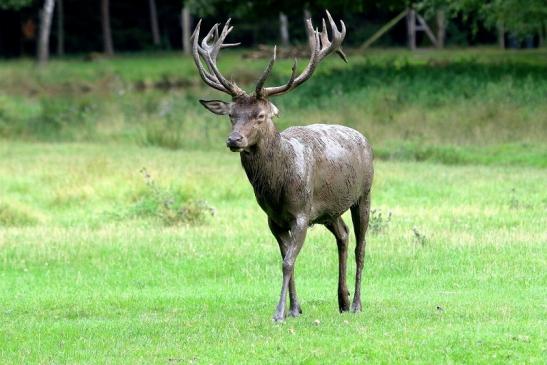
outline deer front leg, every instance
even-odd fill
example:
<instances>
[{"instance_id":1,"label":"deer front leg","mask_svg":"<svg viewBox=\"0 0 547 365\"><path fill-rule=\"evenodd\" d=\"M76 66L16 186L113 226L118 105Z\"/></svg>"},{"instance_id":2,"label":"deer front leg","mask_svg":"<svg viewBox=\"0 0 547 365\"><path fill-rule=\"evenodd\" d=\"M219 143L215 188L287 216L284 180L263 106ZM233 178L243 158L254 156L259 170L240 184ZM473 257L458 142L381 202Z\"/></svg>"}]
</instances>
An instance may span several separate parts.
<instances>
[{"instance_id":1,"label":"deer front leg","mask_svg":"<svg viewBox=\"0 0 547 365\"><path fill-rule=\"evenodd\" d=\"M282 259L284 259L286 255L287 247L291 238L289 229L286 229L278 225L272 220L268 218L268 224L271 231L275 238L278 243L280 250ZM301 308L298 301L295 285L295 276L294 271L289 281L289 295L290 303L289 316L295 317L299 316L302 312Z\"/></svg>"},{"instance_id":2,"label":"deer front leg","mask_svg":"<svg viewBox=\"0 0 547 365\"><path fill-rule=\"evenodd\" d=\"M306 217L299 216L290 224L290 229L282 265L283 279L280 297L273 320L277 322L284 321L285 315L286 296L289 289L290 280L293 276L294 270L294 265L298 254L303 246L308 226L308 221Z\"/></svg>"}]
</instances>

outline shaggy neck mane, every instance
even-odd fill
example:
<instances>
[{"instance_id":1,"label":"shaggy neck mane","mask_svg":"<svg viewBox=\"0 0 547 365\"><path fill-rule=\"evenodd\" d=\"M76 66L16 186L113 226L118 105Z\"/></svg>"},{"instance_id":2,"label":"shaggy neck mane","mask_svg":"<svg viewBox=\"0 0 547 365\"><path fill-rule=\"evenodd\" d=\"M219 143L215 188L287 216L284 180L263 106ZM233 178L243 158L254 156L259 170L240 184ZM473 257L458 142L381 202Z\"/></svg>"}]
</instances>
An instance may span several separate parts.
<instances>
[{"instance_id":1,"label":"shaggy neck mane","mask_svg":"<svg viewBox=\"0 0 547 365\"><path fill-rule=\"evenodd\" d=\"M249 180L257 194L270 200L278 201L283 189L283 183L288 180L284 177L287 174L289 162L283 152L281 136L279 132L273 126L268 134L262 136L257 144L250 153L241 152L241 162Z\"/></svg>"}]
</instances>

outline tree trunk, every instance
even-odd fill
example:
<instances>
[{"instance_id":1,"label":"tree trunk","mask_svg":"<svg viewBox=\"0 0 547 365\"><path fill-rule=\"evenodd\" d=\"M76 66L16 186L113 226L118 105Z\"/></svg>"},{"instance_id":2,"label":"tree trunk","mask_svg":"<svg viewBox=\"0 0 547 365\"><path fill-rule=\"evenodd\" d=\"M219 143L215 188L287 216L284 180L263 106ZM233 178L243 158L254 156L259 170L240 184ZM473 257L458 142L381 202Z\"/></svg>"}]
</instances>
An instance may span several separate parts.
<instances>
[{"instance_id":1,"label":"tree trunk","mask_svg":"<svg viewBox=\"0 0 547 365\"><path fill-rule=\"evenodd\" d=\"M505 49L505 31L503 23L498 23L497 27L498 33L498 44L501 49Z\"/></svg>"},{"instance_id":2,"label":"tree trunk","mask_svg":"<svg viewBox=\"0 0 547 365\"><path fill-rule=\"evenodd\" d=\"M306 23L307 20L312 18L311 12L310 12L308 7L306 6L305 6L303 11L304 15L304 22ZM310 30L306 27L305 27L308 40L308 42L311 46L314 42L314 40L313 33L309 31Z\"/></svg>"},{"instance_id":3,"label":"tree trunk","mask_svg":"<svg viewBox=\"0 0 547 365\"><path fill-rule=\"evenodd\" d=\"M444 48L445 43L446 31L446 19L444 10L438 10L436 14L437 26L437 35L436 39L437 41L436 46L440 49Z\"/></svg>"},{"instance_id":4,"label":"tree trunk","mask_svg":"<svg viewBox=\"0 0 547 365\"><path fill-rule=\"evenodd\" d=\"M111 28L110 21L110 17L109 0L101 0L101 19L102 23L103 43L103 51L106 55L111 56L114 54L114 50L112 38Z\"/></svg>"},{"instance_id":5,"label":"tree trunk","mask_svg":"<svg viewBox=\"0 0 547 365\"><path fill-rule=\"evenodd\" d=\"M65 51L64 50L64 11L63 0L57 0L57 55L59 56L63 56Z\"/></svg>"},{"instance_id":6,"label":"tree trunk","mask_svg":"<svg viewBox=\"0 0 547 365\"><path fill-rule=\"evenodd\" d=\"M284 48L289 46L289 37L288 20L287 16L283 12L279 12L279 24L280 28L281 44Z\"/></svg>"},{"instance_id":7,"label":"tree trunk","mask_svg":"<svg viewBox=\"0 0 547 365\"><path fill-rule=\"evenodd\" d=\"M160 37L158 21L156 2L155 0L149 0L150 15L151 27L153 42L154 46L159 46L160 44Z\"/></svg>"},{"instance_id":8,"label":"tree trunk","mask_svg":"<svg viewBox=\"0 0 547 365\"><path fill-rule=\"evenodd\" d=\"M54 0L45 0L44 5L40 13L40 26L38 44L38 64L42 66L43 65L47 64L49 56L49 39L53 14L54 6Z\"/></svg>"},{"instance_id":9,"label":"tree trunk","mask_svg":"<svg viewBox=\"0 0 547 365\"><path fill-rule=\"evenodd\" d=\"M410 49L410 50L415 51L416 49L416 15L415 10L411 9L408 11L407 20L408 45Z\"/></svg>"},{"instance_id":10,"label":"tree trunk","mask_svg":"<svg viewBox=\"0 0 547 365\"><path fill-rule=\"evenodd\" d=\"M191 53L191 43L190 39L191 35L191 18L190 14L189 9L185 4L182 9L181 16L182 38L183 53L187 55Z\"/></svg>"}]
</instances>

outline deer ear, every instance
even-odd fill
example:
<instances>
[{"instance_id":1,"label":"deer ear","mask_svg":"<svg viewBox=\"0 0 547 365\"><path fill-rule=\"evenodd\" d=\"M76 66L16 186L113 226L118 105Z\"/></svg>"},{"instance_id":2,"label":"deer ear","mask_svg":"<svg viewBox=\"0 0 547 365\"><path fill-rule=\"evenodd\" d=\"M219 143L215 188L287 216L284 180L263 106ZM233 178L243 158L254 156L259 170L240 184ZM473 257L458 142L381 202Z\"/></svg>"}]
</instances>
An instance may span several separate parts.
<instances>
[{"instance_id":1,"label":"deer ear","mask_svg":"<svg viewBox=\"0 0 547 365\"><path fill-rule=\"evenodd\" d=\"M279 115L279 111L278 109L273 103L269 102L270 106L270 108L272 116L278 117Z\"/></svg>"},{"instance_id":2,"label":"deer ear","mask_svg":"<svg viewBox=\"0 0 547 365\"><path fill-rule=\"evenodd\" d=\"M232 103L229 103L218 100L199 100L199 101L203 106L214 114L223 115L229 114L229 113L231 109Z\"/></svg>"}]
</instances>

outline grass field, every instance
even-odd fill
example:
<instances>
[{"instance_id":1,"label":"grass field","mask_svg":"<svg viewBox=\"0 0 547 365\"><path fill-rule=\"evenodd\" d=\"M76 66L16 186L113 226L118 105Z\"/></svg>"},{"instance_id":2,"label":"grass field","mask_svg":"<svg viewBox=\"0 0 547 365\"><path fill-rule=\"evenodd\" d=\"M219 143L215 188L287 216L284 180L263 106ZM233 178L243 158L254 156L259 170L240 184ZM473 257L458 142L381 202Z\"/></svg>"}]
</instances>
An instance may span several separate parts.
<instances>
[{"instance_id":1,"label":"grass field","mask_svg":"<svg viewBox=\"0 0 547 365\"><path fill-rule=\"evenodd\" d=\"M304 315L278 326L271 321L281 281L280 258L276 244L239 165L238 156L227 151L189 152L115 144L52 144L9 142L0 144L0 363L308 363L538 363L545 362L547 218L546 169L511 166L449 166L424 162L377 162L373 199L374 217L368 239L362 314L339 314L337 310L337 254L334 239L322 226L312 227L296 266L297 282ZM204 198L215 215L204 214L197 225L166 219L153 199L158 195L183 205ZM149 178L140 172L145 166Z\"/></svg>"},{"instance_id":2,"label":"grass field","mask_svg":"<svg viewBox=\"0 0 547 365\"><path fill-rule=\"evenodd\" d=\"M522 165L547 167L547 102L547 50L505 52L493 49L439 51L427 50L413 53L403 50L371 51L363 55L349 50L350 64L346 64L334 57L325 60L311 79L289 95L273 99L281 111L281 117L275 121L281 129L291 126L318 122L341 123L365 132L375 147L377 157L384 160L429 161L455 165L469 164ZM156 55L136 55L92 62L77 58L53 61L46 70L37 70L31 61L0 61L0 138L31 141L70 142L120 142L174 149L210 150L226 137L230 124L209 113L197 102L198 98L226 98L222 94L203 86L191 59L174 53ZM227 52L219 62L222 70L250 90L268 60L242 60L242 52ZM270 84L283 84L289 77L291 60L278 60ZM298 64L301 70L307 62L303 58Z\"/></svg>"},{"instance_id":3,"label":"grass field","mask_svg":"<svg viewBox=\"0 0 547 365\"><path fill-rule=\"evenodd\" d=\"M236 156L224 147L230 122L210 115L197 102L198 98L223 98L201 85L190 59L175 54L127 55L110 60L65 59L52 61L46 70L37 70L31 61L0 61L0 364L39 363L279 364L429 363L538 364L546 363L547 287L547 51L503 52L487 49L437 51L372 50L363 56L350 51L349 66L333 58L325 61L311 80L293 93L273 100L281 111L278 128L315 122L340 123L356 128L367 136L375 149L375 177L363 288L363 312L357 315L337 313L337 251L334 239L323 226L312 227L296 265L296 281L304 315L277 325L271 322L281 283L280 253ZM228 52L220 63L225 73L250 88L266 60L241 61L242 52ZM277 62L271 84L280 83L288 77L290 61ZM353 293L354 264L350 254L349 287Z\"/></svg>"}]
</instances>

